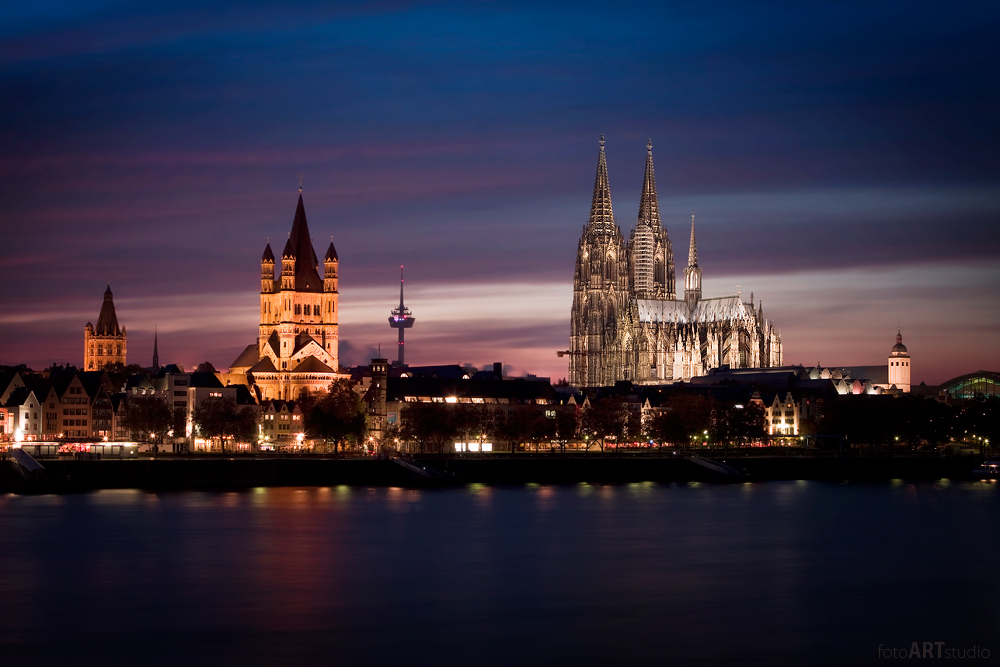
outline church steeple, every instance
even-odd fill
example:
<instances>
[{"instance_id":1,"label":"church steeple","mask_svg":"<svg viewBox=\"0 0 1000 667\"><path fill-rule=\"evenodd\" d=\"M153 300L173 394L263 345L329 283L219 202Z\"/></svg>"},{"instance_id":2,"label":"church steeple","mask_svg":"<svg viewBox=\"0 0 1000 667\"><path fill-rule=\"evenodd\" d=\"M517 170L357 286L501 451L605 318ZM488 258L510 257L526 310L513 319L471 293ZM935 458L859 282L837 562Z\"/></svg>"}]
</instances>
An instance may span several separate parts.
<instances>
[{"instance_id":1,"label":"church steeple","mask_svg":"<svg viewBox=\"0 0 1000 667\"><path fill-rule=\"evenodd\" d=\"M593 231L609 234L614 232L616 228L613 214L609 182L604 147L605 141L602 133L600 140L600 150L592 202L592 206L588 226L588 231Z\"/></svg>"},{"instance_id":2,"label":"church steeple","mask_svg":"<svg viewBox=\"0 0 1000 667\"><path fill-rule=\"evenodd\" d=\"M110 364L119 363L126 366L126 328L119 325L110 284L108 284L103 299L101 310L95 327L88 322L84 329L84 369L89 370L100 370Z\"/></svg>"},{"instance_id":3,"label":"church steeple","mask_svg":"<svg viewBox=\"0 0 1000 667\"><path fill-rule=\"evenodd\" d=\"M318 272L318 261L313 248L305 213L301 189L291 230L282 254L282 289L293 289L300 292L321 292L323 287ZM292 275L285 276L286 270Z\"/></svg>"},{"instance_id":4,"label":"church steeple","mask_svg":"<svg viewBox=\"0 0 1000 667\"><path fill-rule=\"evenodd\" d=\"M692 212L691 221L691 233L689 251L688 265L685 269L685 300L690 310L693 310L701 298L701 288L702 272L698 264L695 230L695 216Z\"/></svg>"},{"instance_id":5,"label":"church steeple","mask_svg":"<svg viewBox=\"0 0 1000 667\"><path fill-rule=\"evenodd\" d=\"M638 225L645 224L657 229L661 228L661 223L656 190L651 138L647 142L647 154L644 180L642 188L638 218Z\"/></svg>"},{"instance_id":6,"label":"church steeple","mask_svg":"<svg viewBox=\"0 0 1000 667\"><path fill-rule=\"evenodd\" d=\"M117 336L122 334L123 332L119 325L113 300L113 295L109 283L104 294L104 299L97 323L96 330L96 335L103 336Z\"/></svg>"}]
</instances>

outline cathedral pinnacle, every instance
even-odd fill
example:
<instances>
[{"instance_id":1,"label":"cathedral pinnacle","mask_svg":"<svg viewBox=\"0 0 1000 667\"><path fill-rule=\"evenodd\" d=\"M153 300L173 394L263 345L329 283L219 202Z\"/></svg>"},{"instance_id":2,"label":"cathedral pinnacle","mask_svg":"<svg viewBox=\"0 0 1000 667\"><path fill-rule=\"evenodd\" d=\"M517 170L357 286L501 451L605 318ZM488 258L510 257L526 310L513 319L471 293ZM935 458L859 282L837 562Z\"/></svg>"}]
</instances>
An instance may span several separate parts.
<instances>
[{"instance_id":1,"label":"cathedral pinnacle","mask_svg":"<svg viewBox=\"0 0 1000 667\"><path fill-rule=\"evenodd\" d=\"M602 133L600 140L600 149L589 223L588 229L604 233L613 233L616 228L613 215L608 175L604 147L605 141Z\"/></svg>"}]
</instances>

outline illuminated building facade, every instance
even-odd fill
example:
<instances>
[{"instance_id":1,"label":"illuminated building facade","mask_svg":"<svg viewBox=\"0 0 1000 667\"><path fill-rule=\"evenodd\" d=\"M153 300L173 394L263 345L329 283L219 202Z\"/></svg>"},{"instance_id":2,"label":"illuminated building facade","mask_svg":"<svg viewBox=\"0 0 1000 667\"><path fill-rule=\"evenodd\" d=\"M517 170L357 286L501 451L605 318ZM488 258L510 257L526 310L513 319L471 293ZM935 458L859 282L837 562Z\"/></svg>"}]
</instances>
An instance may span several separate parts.
<instances>
[{"instance_id":1,"label":"illuminated building facade","mask_svg":"<svg viewBox=\"0 0 1000 667\"><path fill-rule=\"evenodd\" d=\"M299 198L290 233L281 255L279 268L269 243L265 247L261 263L260 321L257 342L248 346L230 367L230 373L246 373L250 384L255 387L261 400L296 400L305 392L324 391L338 376L338 318L339 314L338 271L339 259L332 240L324 257L322 279L318 269L319 263L312 244L300 188Z\"/></svg>"},{"instance_id":2,"label":"illuminated building facade","mask_svg":"<svg viewBox=\"0 0 1000 667\"><path fill-rule=\"evenodd\" d=\"M698 262L693 214L687 264L684 270L684 294L678 300L672 246L659 215L651 143L647 143L646 167L637 223L627 244L614 218L602 135L590 217L579 242L575 272L570 337L570 384L577 387L607 386L624 379L637 384L669 383L705 374L710 369L727 365L731 368L770 367L782 365L782 344L778 330L764 316L761 305L742 301L740 295L702 298L702 271Z\"/></svg>"},{"instance_id":3,"label":"illuminated building facade","mask_svg":"<svg viewBox=\"0 0 1000 667\"><path fill-rule=\"evenodd\" d=\"M954 378L940 386L940 391L942 395L952 399L979 399L1000 397L1000 373L981 370L974 373L964 375Z\"/></svg>"},{"instance_id":4,"label":"illuminated building facade","mask_svg":"<svg viewBox=\"0 0 1000 667\"><path fill-rule=\"evenodd\" d=\"M90 321L85 325L84 338L84 369L88 371L95 370L101 370L110 364L119 363L126 366L126 331L124 327L120 327L117 318L111 289L109 284L104 294L104 299L96 327Z\"/></svg>"}]
</instances>

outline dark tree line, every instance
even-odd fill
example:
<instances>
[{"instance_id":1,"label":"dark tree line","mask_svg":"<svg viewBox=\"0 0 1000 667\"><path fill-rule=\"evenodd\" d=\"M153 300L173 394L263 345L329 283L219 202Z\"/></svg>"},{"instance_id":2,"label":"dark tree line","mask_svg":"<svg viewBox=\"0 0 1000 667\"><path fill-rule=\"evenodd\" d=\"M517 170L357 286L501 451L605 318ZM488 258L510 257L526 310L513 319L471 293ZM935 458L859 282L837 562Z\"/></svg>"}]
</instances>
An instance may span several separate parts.
<instances>
[{"instance_id":1,"label":"dark tree line","mask_svg":"<svg viewBox=\"0 0 1000 667\"><path fill-rule=\"evenodd\" d=\"M192 415L192 421L204 438L218 441L224 453L226 440L230 439L235 443L256 443L258 431L258 416L255 410L249 406L239 407L233 397L208 398L195 408Z\"/></svg>"},{"instance_id":2,"label":"dark tree line","mask_svg":"<svg viewBox=\"0 0 1000 667\"><path fill-rule=\"evenodd\" d=\"M320 446L325 449L332 448L335 453L351 447L357 447L363 442L366 434L365 406L362 399L347 380L339 380L332 383L326 392L317 396L304 396L300 401L300 407L304 415L307 437L322 439L326 445Z\"/></svg>"},{"instance_id":3,"label":"dark tree line","mask_svg":"<svg viewBox=\"0 0 1000 667\"><path fill-rule=\"evenodd\" d=\"M492 406L472 404L450 404L430 402L410 404L401 412L399 432L400 439L414 445L419 452L451 452L454 442L492 442L496 451L501 447L512 451L520 446L531 447L544 443L563 442L575 437L577 427L576 406L560 406L551 408L552 416L548 416L535 407L524 405L505 410Z\"/></svg>"},{"instance_id":4,"label":"dark tree line","mask_svg":"<svg viewBox=\"0 0 1000 667\"><path fill-rule=\"evenodd\" d=\"M816 427L821 434L839 436L852 445L888 446L912 448L932 446L953 440L982 446L984 455L994 451L1000 434L1000 400L995 398L958 401L949 405L933 399L913 395L893 396L873 396L863 395L839 397L826 403L824 417Z\"/></svg>"}]
</instances>

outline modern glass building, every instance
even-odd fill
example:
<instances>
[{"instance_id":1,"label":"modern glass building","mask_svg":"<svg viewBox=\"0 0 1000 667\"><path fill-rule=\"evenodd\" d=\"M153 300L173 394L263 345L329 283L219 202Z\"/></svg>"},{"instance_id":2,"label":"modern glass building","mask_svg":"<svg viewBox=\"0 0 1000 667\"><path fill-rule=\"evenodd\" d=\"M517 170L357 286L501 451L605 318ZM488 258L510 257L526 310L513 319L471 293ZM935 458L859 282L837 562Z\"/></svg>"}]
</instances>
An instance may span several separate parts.
<instances>
[{"instance_id":1,"label":"modern glass building","mask_svg":"<svg viewBox=\"0 0 1000 667\"><path fill-rule=\"evenodd\" d=\"M976 372L957 377L940 385L940 391L945 392L953 399L969 399L983 397L995 397L1000 396L1000 373L980 370Z\"/></svg>"}]
</instances>

